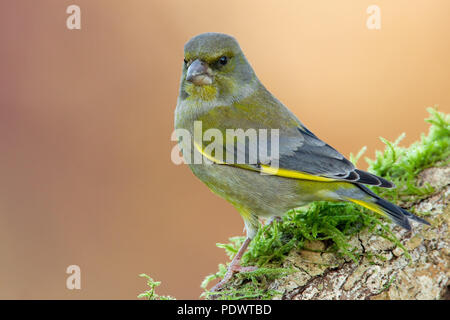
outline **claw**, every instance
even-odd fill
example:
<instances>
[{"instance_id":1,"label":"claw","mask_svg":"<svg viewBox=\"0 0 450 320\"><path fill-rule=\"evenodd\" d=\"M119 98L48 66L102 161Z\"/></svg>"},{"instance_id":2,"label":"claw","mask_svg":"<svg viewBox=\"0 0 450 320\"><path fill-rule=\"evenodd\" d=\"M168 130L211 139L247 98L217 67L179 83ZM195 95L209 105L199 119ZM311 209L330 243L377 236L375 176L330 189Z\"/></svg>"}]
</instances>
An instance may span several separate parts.
<instances>
[{"instance_id":1,"label":"claw","mask_svg":"<svg viewBox=\"0 0 450 320\"><path fill-rule=\"evenodd\" d=\"M222 288L227 282L231 280L232 276L236 273L245 272L250 272L254 271L258 269L258 267L254 266L242 266L238 264L231 265L231 263L223 279L218 283L209 291L214 292L215 292Z\"/></svg>"},{"instance_id":2,"label":"claw","mask_svg":"<svg viewBox=\"0 0 450 320\"><path fill-rule=\"evenodd\" d=\"M215 292L222 288L232 277L234 273L239 272L246 272L253 271L257 269L257 267L251 267L253 266L245 267L241 266L240 263L243 254L247 248L251 240L250 238L246 238L246 239L239 250L236 255L231 262L228 268L227 272L222 280L218 283L209 291L214 292Z\"/></svg>"}]
</instances>

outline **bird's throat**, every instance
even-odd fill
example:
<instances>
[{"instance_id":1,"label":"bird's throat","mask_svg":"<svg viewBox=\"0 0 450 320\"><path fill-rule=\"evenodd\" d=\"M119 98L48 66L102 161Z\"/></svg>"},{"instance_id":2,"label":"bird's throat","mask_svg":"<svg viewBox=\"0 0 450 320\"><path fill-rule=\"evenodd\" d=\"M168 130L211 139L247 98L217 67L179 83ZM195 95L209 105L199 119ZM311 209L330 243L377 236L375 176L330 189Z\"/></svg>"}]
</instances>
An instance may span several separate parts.
<instances>
[{"instance_id":1,"label":"bird's throat","mask_svg":"<svg viewBox=\"0 0 450 320\"><path fill-rule=\"evenodd\" d=\"M201 100L209 102L214 100L217 96L217 89L215 86L211 85L197 85L188 82L187 84L186 82L184 88L185 92L189 95L188 99L197 100Z\"/></svg>"}]
</instances>

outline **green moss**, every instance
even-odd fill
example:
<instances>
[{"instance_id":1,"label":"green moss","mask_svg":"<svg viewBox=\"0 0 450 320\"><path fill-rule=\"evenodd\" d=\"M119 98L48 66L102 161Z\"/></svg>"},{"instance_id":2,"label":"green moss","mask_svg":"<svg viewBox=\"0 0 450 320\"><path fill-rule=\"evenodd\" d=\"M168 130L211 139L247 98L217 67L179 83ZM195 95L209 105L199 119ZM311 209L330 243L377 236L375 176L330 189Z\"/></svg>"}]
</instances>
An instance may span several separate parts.
<instances>
[{"instance_id":1,"label":"green moss","mask_svg":"<svg viewBox=\"0 0 450 320\"><path fill-rule=\"evenodd\" d=\"M384 286L382 290L379 292L381 293L388 290L391 286L392 284L396 279L396 275L392 276L389 280Z\"/></svg>"},{"instance_id":2,"label":"green moss","mask_svg":"<svg viewBox=\"0 0 450 320\"><path fill-rule=\"evenodd\" d=\"M406 256L410 257L406 249L391 230L391 222L359 206L349 203L315 202L306 207L293 210L287 213L280 223L275 222L270 226L265 226L260 229L242 259L242 265L258 266L260 269L251 273L239 273L218 293L214 293L214 298L225 299L270 299L276 292L268 289L267 281L284 275L292 271L281 267L284 260L291 250L305 249L305 242L320 240L328 244L326 250L358 262L362 255L348 241L351 237L365 229L392 242L403 250ZM417 181L418 174L428 167L448 164L450 153L450 116L429 108L430 118L425 120L431 124L428 135L422 135L420 140L407 148L398 146L404 134L393 143L381 138L386 145L384 152L377 151L374 160L367 159L370 171L395 183L398 188L392 189L371 188L379 195L398 204L409 206L413 203L430 195L434 190L430 185L418 186ZM217 244L218 247L223 248L231 259L237 252L245 237L233 237L228 244ZM223 277L226 272L226 266L221 264L217 273L207 276L202 284L202 288L206 288L210 281ZM350 159L355 163L365 151L364 147L356 156L351 155ZM367 257L381 258L369 252L364 252ZM205 291L203 297L210 297L212 293Z\"/></svg>"},{"instance_id":3,"label":"green moss","mask_svg":"<svg viewBox=\"0 0 450 320\"><path fill-rule=\"evenodd\" d=\"M417 184L417 176L423 170L432 166L437 166L449 164L450 150L450 114L443 114L432 108L427 108L431 116L425 120L431 124L428 135L422 134L421 139L407 148L399 146L400 141L405 137L404 133L394 142L390 142L385 139L381 138L386 145L384 152L377 151L375 160L366 159L369 164L369 171L386 178L396 184L397 188L393 189L381 189L373 188L374 191L381 196L391 201L401 204L411 204L426 197L434 192L434 189L428 185L419 187Z\"/></svg>"},{"instance_id":4,"label":"green moss","mask_svg":"<svg viewBox=\"0 0 450 320\"><path fill-rule=\"evenodd\" d=\"M268 288L271 281L294 272L294 269L280 268L272 267L262 267L254 271L238 273L234 278L232 283L229 283L225 285L224 289L219 292L211 292L205 291L200 297L209 298L214 295L214 299L221 300L264 299L270 299L279 292ZM226 268L224 265L220 265L218 274L212 275L202 283L202 287L206 286L208 282L219 277L225 276ZM240 289L235 289L237 287Z\"/></svg>"},{"instance_id":5,"label":"green moss","mask_svg":"<svg viewBox=\"0 0 450 320\"><path fill-rule=\"evenodd\" d=\"M172 300L176 299L170 296L161 296L157 294L156 295L155 288L158 287L161 283L162 282L155 281L149 276L145 274L140 274L140 277L146 278L149 289L142 293L136 297L141 298L149 300Z\"/></svg>"}]
</instances>

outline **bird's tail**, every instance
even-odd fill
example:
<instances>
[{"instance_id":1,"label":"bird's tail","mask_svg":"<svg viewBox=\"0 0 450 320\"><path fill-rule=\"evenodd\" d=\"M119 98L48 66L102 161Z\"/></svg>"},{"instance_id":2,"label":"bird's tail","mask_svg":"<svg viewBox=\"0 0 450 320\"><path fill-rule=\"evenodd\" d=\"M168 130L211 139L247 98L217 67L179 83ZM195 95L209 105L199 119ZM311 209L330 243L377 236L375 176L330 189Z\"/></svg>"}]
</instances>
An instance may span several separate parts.
<instances>
[{"instance_id":1,"label":"bird's tail","mask_svg":"<svg viewBox=\"0 0 450 320\"><path fill-rule=\"evenodd\" d=\"M364 200L358 199L347 199L350 201L360 205L366 208L382 215L387 216L394 222L398 225L408 230L411 230L411 226L409 222L409 219L416 221L423 224L430 225L429 222L417 216L402 208L383 199L379 197L367 188L361 185L356 185L361 189L367 194L371 196L370 198Z\"/></svg>"}]
</instances>

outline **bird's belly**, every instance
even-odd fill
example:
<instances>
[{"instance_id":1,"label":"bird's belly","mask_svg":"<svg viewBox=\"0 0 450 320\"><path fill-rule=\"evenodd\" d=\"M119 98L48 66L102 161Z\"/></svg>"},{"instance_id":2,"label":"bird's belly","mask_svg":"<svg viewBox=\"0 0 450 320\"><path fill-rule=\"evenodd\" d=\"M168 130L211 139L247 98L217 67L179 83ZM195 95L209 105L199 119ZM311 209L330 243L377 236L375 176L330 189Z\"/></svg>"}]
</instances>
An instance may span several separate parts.
<instances>
[{"instance_id":1,"label":"bird's belly","mask_svg":"<svg viewBox=\"0 0 450 320\"><path fill-rule=\"evenodd\" d=\"M258 216L263 217L280 216L290 209L304 205L310 201L319 200L309 195L302 195L299 191L299 185L297 180L284 178L271 175L263 175L259 173L226 165L210 164L212 165L200 164L194 164L189 166L194 174L210 188L215 193L227 200L239 209L242 208Z\"/></svg>"}]
</instances>

